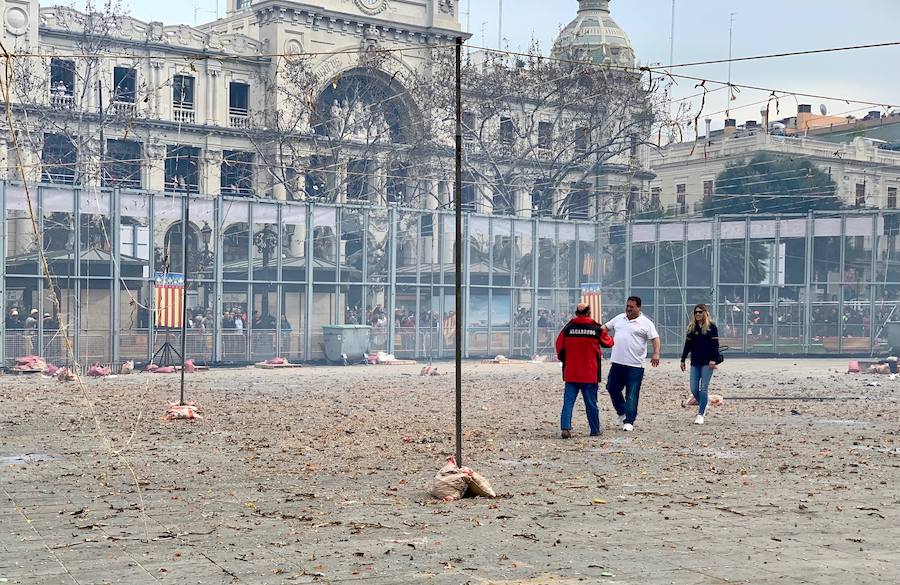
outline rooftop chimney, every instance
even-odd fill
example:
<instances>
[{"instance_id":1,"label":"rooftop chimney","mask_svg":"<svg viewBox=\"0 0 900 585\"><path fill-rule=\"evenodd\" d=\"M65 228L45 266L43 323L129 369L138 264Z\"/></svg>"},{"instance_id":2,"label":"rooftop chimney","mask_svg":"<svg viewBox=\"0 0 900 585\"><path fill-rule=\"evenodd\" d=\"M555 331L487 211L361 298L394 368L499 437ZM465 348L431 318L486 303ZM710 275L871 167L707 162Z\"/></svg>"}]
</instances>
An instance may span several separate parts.
<instances>
[{"instance_id":1,"label":"rooftop chimney","mask_svg":"<svg viewBox=\"0 0 900 585\"><path fill-rule=\"evenodd\" d=\"M806 134L809 129L809 124L812 118L813 118L811 105L807 104L800 104L798 107L797 121L796 125L798 134Z\"/></svg>"},{"instance_id":2,"label":"rooftop chimney","mask_svg":"<svg viewBox=\"0 0 900 585\"><path fill-rule=\"evenodd\" d=\"M769 116L768 107L760 111L761 116L762 124L764 131L768 132L769 126Z\"/></svg>"},{"instance_id":3,"label":"rooftop chimney","mask_svg":"<svg viewBox=\"0 0 900 585\"><path fill-rule=\"evenodd\" d=\"M729 118L725 120L724 136L729 137L735 134L736 130L736 119Z\"/></svg>"},{"instance_id":4,"label":"rooftop chimney","mask_svg":"<svg viewBox=\"0 0 900 585\"><path fill-rule=\"evenodd\" d=\"M712 121L711 118L706 118L705 121L706 133L706 137L707 141L710 140L711 136L711 125Z\"/></svg>"}]
</instances>

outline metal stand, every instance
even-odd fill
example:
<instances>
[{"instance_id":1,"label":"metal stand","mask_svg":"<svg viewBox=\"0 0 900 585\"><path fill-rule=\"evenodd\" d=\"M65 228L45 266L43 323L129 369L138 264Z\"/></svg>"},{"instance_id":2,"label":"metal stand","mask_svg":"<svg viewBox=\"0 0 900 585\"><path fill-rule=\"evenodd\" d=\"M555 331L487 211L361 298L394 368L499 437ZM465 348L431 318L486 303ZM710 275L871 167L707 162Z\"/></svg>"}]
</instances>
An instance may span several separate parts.
<instances>
[{"instance_id":1,"label":"metal stand","mask_svg":"<svg viewBox=\"0 0 900 585\"><path fill-rule=\"evenodd\" d=\"M141 372L144 373L151 363L162 367L171 366L176 366L182 364L183 360L182 356L168 339L168 334L167 339L152 357L150 361L142 368Z\"/></svg>"}]
</instances>

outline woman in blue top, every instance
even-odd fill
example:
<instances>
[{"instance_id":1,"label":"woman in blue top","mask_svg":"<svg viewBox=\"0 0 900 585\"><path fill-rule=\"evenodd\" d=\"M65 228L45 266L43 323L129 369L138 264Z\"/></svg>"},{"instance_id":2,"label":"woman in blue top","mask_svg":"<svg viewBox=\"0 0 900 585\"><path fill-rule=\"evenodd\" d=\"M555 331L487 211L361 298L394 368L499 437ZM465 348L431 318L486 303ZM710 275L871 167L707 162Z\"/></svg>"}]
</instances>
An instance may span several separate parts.
<instances>
[{"instance_id":1,"label":"woman in blue top","mask_svg":"<svg viewBox=\"0 0 900 585\"><path fill-rule=\"evenodd\" d=\"M699 406L699 412L694 422L700 425L704 424L704 416L707 408L709 383L717 366L718 358L720 353L718 331L706 305L698 304L694 308L692 321L688 327L683 351L681 359L681 371L686 371L686 360L689 353L691 357L691 391Z\"/></svg>"}]
</instances>

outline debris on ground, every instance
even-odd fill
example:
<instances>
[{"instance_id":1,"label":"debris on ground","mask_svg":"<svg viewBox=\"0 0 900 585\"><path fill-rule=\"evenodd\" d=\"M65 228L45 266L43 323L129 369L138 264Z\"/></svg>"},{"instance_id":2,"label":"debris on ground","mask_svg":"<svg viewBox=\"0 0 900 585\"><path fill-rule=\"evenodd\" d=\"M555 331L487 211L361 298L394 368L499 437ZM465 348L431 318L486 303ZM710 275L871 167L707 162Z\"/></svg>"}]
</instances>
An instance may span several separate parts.
<instances>
[{"instance_id":1,"label":"debris on ground","mask_svg":"<svg viewBox=\"0 0 900 585\"><path fill-rule=\"evenodd\" d=\"M708 394L708 405L713 406L723 406L725 402L724 397L720 395L716 394ZM687 400L683 402L683 406L696 406L699 404L696 400L693 395L690 395Z\"/></svg>"},{"instance_id":2,"label":"debris on ground","mask_svg":"<svg viewBox=\"0 0 900 585\"><path fill-rule=\"evenodd\" d=\"M371 365L414 365L418 362L414 360L409 360L399 359L393 354L389 354L385 352L377 351L379 352L371 352L367 357L367 362Z\"/></svg>"},{"instance_id":3,"label":"debris on ground","mask_svg":"<svg viewBox=\"0 0 900 585\"><path fill-rule=\"evenodd\" d=\"M458 467L455 456L451 455L447 459L447 463L438 473L434 479L429 493L434 497L446 502L454 501L466 497L480 497L495 498L496 494L488 480L468 467Z\"/></svg>"},{"instance_id":4,"label":"debris on ground","mask_svg":"<svg viewBox=\"0 0 900 585\"><path fill-rule=\"evenodd\" d=\"M169 403L165 412L164 419L168 421L177 420L192 420L202 418L201 414L202 410L200 406L195 402L191 401L184 404Z\"/></svg>"},{"instance_id":5,"label":"debris on ground","mask_svg":"<svg viewBox=\"0 0 900 585\"><path fill-rule=\"evenodd\" d=\"M420 372L420 376L436 376L440 375L437 367L430 364L422 368Z\"/></svg>"},{"instance_id":6,"label":"debris on ground","mask_svg":"<svg viewBox=\"0 0 900 585\"><path fill-rule=\"evenodd\" d=\"M16 366L12 368L12 371L18 373L25 373L46 372L48 368L48 364L43 359L38 356L32 355L16 357Z\"/></svg>"},{"instance_id":7,"label":"debris on ground","mask_svg":"<svg viewBox=\"0 0 900 585\"><path fill-rule=\"evenodd\" d=\"M265 361L254 364L254 367L261 369L271 369L294 368L302 367L302 365L290 363L286 358L280 357L266 359Z\"/></svg>"},{"instance_id":8,"label":"debris on ground","mask_svg":"<svg viewBox=\"0 0 900 585\"><path fill-rule=\"evenodd\" d=\"M87 374L88 377L105 377L109 376L111 372L109 367L102 367L99 363L95 363L88 369Z\"/></svg>"},{"instance_id":9,"label":"debris on ground","mask_svg":"<svg viewBox=\"0 0 900 585\"><path fill-rule=\"evenodd\" d=\"M59 382L70 382L76 380L76 376L74 372L67 368L61 367L56 370L56 377Z\"/></svg>"}]
</instances>

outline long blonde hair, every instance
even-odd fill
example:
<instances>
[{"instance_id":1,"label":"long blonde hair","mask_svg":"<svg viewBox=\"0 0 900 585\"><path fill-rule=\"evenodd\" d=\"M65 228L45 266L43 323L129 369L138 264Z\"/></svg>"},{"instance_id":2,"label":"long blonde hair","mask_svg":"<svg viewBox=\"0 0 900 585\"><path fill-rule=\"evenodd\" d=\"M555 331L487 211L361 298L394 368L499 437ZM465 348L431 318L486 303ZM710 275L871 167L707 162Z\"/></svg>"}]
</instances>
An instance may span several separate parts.
<instances>
[{"instance_id":1,"label":"long blonde hair","mask_svg":"<svg viewBox=\"0 0 900 585\"><path fill-rule=\"evenodd\" d=\"M703 311L704 317L703 323L699 326L699 331L704 335L708 334L710 327L715 323L709 312L708 307L704 304L698 304L694 307L694 311L699 309ZM690 322L687 329L688 334L694 333L698 329L696 320L692 311Z\"/></svg>"}]
</instances>

